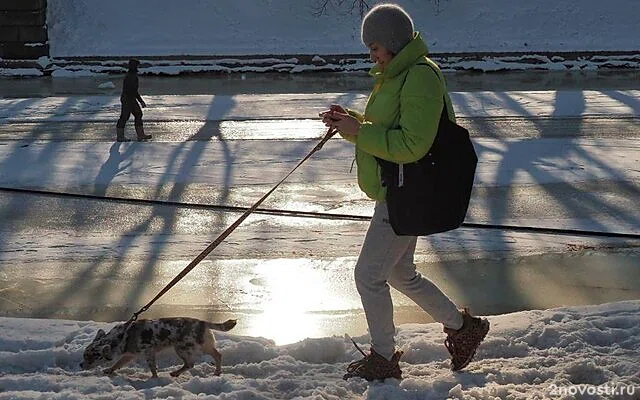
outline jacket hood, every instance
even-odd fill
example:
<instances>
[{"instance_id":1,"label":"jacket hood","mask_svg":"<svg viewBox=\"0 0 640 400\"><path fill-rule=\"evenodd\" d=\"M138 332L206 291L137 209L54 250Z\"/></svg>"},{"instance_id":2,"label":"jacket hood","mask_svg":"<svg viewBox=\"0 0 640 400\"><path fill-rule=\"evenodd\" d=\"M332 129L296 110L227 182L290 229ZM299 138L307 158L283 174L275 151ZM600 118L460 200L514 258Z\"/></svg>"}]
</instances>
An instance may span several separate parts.
<instances>
[{"instance_id":1,"label":"jacket hood","mask_svg":"<svg viewBox=\"0 0 640 400\"><path fill-rule=\"evenodd\" d=\"M406 70L417 62L419 59L428 55L428 49L419 32L415 32L414 37L399 53L395 55L384 71L381 71L380 66L376 65L369 70L369 75L370 75L376 78L391 78Z\"/></svg>"}]
</instances>

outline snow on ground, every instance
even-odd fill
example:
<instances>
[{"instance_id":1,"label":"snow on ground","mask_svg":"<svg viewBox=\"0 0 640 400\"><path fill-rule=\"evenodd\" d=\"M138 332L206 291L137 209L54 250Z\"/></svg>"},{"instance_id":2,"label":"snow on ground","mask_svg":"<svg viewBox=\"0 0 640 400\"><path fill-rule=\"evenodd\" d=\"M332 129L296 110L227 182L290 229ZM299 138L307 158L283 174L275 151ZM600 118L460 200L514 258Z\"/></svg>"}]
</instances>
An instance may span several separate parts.
<instances>
[{"instance_id":1,"label":"snow on ground","mask_svg":"<svg viewBox=\"0 0 640 400\"><path fill-rule=\"evenodd\" d=\"M218 347L223 356L223 375L214 377L210 358L205 357L190 371L173 380L167 373L180 363L170 351L159 357L159 378L153 380L143 360L132 364L111 377L103 375L99 369L82 371L79 366L84 348L91 342L99 328L108 329L114 324L55 320L0 318L0 399L68 399L91 398L98 399L191 398L237 400L262 399L322 399L419 400L452 398L461 399L507 399L640 398L640 301L628 301L601 305L530 311L490 317L492 328L471 365L460 374L448 370L448 354L443 344L444 335L439 324L405 325L398 328L397 345L406 352L402 359L403 381L389 380L369 384L362 379L342 380L346 365L361 356L346 337L331 337L305 340L291 345L279 346L264 338L234 336L233 332L217 333ZM353 338L366 349L367 336Z\"/></svg>"},{"instance_id":2,"label":"snow on ground","mask_svg":"<svg viewBox=\"0 0 640 400\"><path fill-rule=\"evenodd\" d=\"M143 59L141 74L155 74L257 72L365 71L371 67L366 50L360 40L361 16L358 7L351 8L360 1L316 0L290 1L218 0L214 3L203 1L144 0L133 2L126 0L48 0L47 21L51 57L42 57L38 62L41 68L0 68L0 76L40 76L46 71L56 77L81 76L125 72L126 61L123 57L135 56ZM404 0L398 1L413 17L416 29L422 34L435 58L444 70L575 70L609 68L640 68L640 56L636 37L638 21L635 0L616 0L608 2L593 0L538 1L510 0ZM321 13L322 3L327 6Z\"/></svg>"},{"instance_id":3,"label":"snow on ground","mask_svg":"<svg viewBox=\"0 0 640 400\"><path fill-rule=\"evenodd\" d=\"M218 0L214 3L196 0L176 2L171 0L141 0L134 2L127 0L48 0L48 24L52 57L91 56L269 55L303 54L312 55L361 54L367 52L360 40L360 15L357 9L350 12L351 1L329 1L325 13L318 15L321 0L304 0L293 2L285 0L256 1L252 0ZM632 0L615 0L607 2L592 0L540 0L533 2L522 0L438 0L400 0L399 4L403 5L412 16L417 30L422 32L433 53L498 52L638 51L636 2Z\"/></svg>"}]
</instances>

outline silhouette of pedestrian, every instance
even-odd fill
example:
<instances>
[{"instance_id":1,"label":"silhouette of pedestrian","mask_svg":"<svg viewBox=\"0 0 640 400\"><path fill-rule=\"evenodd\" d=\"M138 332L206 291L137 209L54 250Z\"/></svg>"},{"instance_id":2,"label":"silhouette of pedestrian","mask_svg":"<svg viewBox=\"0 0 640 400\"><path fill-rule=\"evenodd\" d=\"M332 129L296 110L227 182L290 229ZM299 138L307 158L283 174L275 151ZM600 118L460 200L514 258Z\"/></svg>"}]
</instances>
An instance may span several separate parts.
<instances>
[{"instance_id":1,"label":"silhouette of pedestrian","mask_svg":"<svg viewBox=\"0 0 640 400\"><path fill-rule=\"evenodd\" d=\"M137 73L140 62L135 59L130 59L128 63L128 71L124 80L120 99L121 103L121 112L120 117L117 123L117 142L127 142L131 140L124 136L125 125L132 113L134 117L134 124L138 141L151 139L152 136L144 133L142 117L143 114L141 108L147 107L145 103L138 92L139 83Z\"/></svg>"}]
</instances>

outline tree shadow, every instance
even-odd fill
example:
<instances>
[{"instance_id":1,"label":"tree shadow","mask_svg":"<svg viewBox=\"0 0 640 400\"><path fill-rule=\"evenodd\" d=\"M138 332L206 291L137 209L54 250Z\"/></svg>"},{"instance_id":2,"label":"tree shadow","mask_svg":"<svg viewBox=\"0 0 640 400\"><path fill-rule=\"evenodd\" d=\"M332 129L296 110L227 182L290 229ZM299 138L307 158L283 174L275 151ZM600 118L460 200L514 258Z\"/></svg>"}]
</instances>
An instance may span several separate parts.
<instances>
[{"instance_id":1,"label":"tree shadow","mask_svg":"<svg viewBox=\"0 0 640 400\"><path fill-rule=\"evenodd\" d=\"M560 174L565 171L559 164L576 161L598 168L614 178L608 182L616 192L624 193L631 198L640 198L640 192L637 185L625 181L615 168L585 151L577 139L539 139L554 136L548 132L556 129L557 119L569 106L573 114L582 115L586 108L586 101L582 91L558 91L555 97L553 118L540 118L536 115L531 115L514 99L504 93L496 93L501 105L506 108L526 117L538 134L537 143L533 144L528 139L498 140L499 146L486 147L476 141L475 145L481 167L484 159L500 158L493 183L480 188L491 190L494 194L486 196L485 209L489 212L487 224L509 225L520 205L515 192L520 176L527 176L540 188L549 202L557 205L564 216L576 219L583 218L591 212L616 216L625 220L631 225L640 226L640 216L631 213L607 198L586 190L579 182L566 181ZM496 234L498 240L503 242L507 250L502 259L495 259L496 266L489 277L486 270L477 270L470 262L467 267L456 266L456 262L440 259L441 272L458 293L464 293L465 300L477 313L495 312L495 307L489 307L491 297L498 293L504 301L499 312L506 312L529 308L533 306L518 286L506 261L514 256L514 249L510 246L511 239L506 231L499 230ZM500 133L484 119L474 119L472 130L477 135L500 138ZM599 220L591 217L586 226L574 226L569 228L608 231L612 228ZM465 240L468 236L461 234L465 228L445 234L447 240L455 242L463 251L466 247ZM535 226L542 228L558 228L557 219L537 219ZM639 110L637 102L623 97L627 104L635 110ZM562 270L548 276L549 281L562 278ZM588 287L583 295L585 299L597 300L597 295L588 293ZM575 126L578 133L582 131L582 119ZM490 251L479 256L485 258L494 258ZM472 199L472 207L480 199ZM471 110L463 103L460 108ZM584 281L588 281L589 277L584 276ZM537 210L538 217L542 210ZM597 177L590 177L597 181Z\"/></svg>"},{"instance_id":2,"label":"tree shadow","mask_svg":"<svg viewBox=\"0 0 640 400\"><path fill-rule=\"evenodd\" d=\"M39 316L47 317L55 306L64 306L71 303L80 293L72 290L80 285L88 286L88 291L92 296L92 304L105 304L112 290L119 290L106 283L119 276L126 262L132 258L132 249L150 243L149 256L144 259L137 275L132 277L132 285L121 296L122 302L127 308L136 306L141 300L142 289L151 282L151 278L157 266L157 256L161 254L173 232L177 217L177 209L168 207L161 204L151 205L151 211L148 216L123 233L115 247L118 251L118 256L102 274L106 279L95 279L101 264L109 258L98 257L79 272L54 296L38 312ZM175 147L169 155L161 177L151 197L156 200L162 195L165 184L170 186L168 198L181 200L187 187L185 183L194 171L207 147L208 142L217 138L225 146L224 141L219 136L219 127L213 130L209 123L206 131L200 132L193 137ZM120 146L117 142L111 147L109 159L104 163L95 179L94 191L99 194L106 194L109 186L116 174L125 171L131 167L131 162L121 166L123 161L131 158L143 143L129 143L124 153L119 153ZM216 112L224 113L233 107L234 103L228 100L220 106L215 103L218 97L214 97L209 111L210 115ZM143 233L155 228L159 223L160 229L151 236ZM224 151L226 158L230 158L228 151ZM231 171L227 171L227 176L231 176ZM233 163L227 163L226 169Z\"/></svg>"},{"instance_id":3,"label":"tree shadow","mask_svg":"<svg viewBox=\"0 0 640 400\"><path fill-rule=\"evenodd\" d=\"M640 225L640 217L624 211L625 209L568 181L564 187L574 195L562 195L545 183L559 179L552 171L558 159L570 160L577 157L605 171L611 176L616 176L617 170L602 160L593 157L582 149L576 140L562 146L554 146L554 140L545 141L532 152L531 143L515 140L498 140L498 146L486 146L476 142L476 150L481 161L489 156L499 157L499 161L495 181L501 183L499 196L489 196L484 206L489 212L489 221L496 224L507 223L513 212L514 190L518 174L527 174L545 190L548 198L561 205L565 215L579 217L582 209L597 210L626 218L630 224ZM124 305L130 308L145 302L141 295L157 270L159 255L171 251L169 240L175 233L175 226L179 218L177 209L161 205L150 205L151 211L148 216L124 232L115 246L118 252L117 257L105 250L74 277L36 316L51 317L53 308L70 304L77 296L77 286L87 286L93 304L105 304L110 292L120 290L95 276L104 263L112 263L105 271L108 278L116 278L124 269L125 263L135 257L134 249L149 246L148 255L132 280L132 285L121 292ZM243 148L222 137L220 121L235 105L232 98L214 97L209 107L207 118L196 134L174 148L168 156L151 198L179 201L188 195L191 176L195 173L212 141L220 144L222 159L214 168L224 168L221 181L212 183L220 194L216 200L217 204L228 204L232 201L234 178L238 173L234 167L243 156ZM446 278L452 282L457 291L462 292L474 282L480 282L468 298L472 304L485 302L496 287L503 287L506 298L525 305L527 300L517 286L507 267L499 268L490 283L480 283L487 280L485 271L478 271L470 264L463 268L453 268L454 263L443 257L441 261ZM105 196L117 175L132 168L133 159L143 148L144 144L124 144L114 143L109 150L109 157L102 165L94 181L93 192ZM31 143L14 143L15 152L0 163L0 171L6 168L19 169L18 178L27 182L31 179L28 167L29 163L38 162L54 165L61 156L50 143L21 152L19 146L30 145L40 139L37 133ZM477 246L469 242L464 228L442 235L423 239L437 247L437 240L443 239L455 244L463 258L471 259ZM314 144L309 141L299 141L281 154L280 171L283 177ZM315 182L318 176L317 167L325 157L331 157L331 149L323 149L321 155L313 157L297 171L301 182ZM585 110L585 99L580 92L558 92L554 109L559 110L571 104ZM540 137L553 136L546 133L556 128L553 121L529 114L529 120ZM11 215L11 209L36 207L30 199L26 207L21 199L15 198L2 213L5 218L15 220L28 219L30 215ZM473 131L489 137L501 137L500 133L483 119L473 121ZM619 176L619 180L611 183L628 196L640 197L638 186L624 181L624 176ZM519 103L505 94L498 97L504 106L520 113L528 113ZM221 233L230 216L216 211L213 215L215 229ZM635 110L639 108L638 101L620 92L613 92L614 96ZM252 246L258 252L273 245L273 241L261 240L241 245ZM77 224L84 224L89 217L84 210L70 210ZM358 94L346 94L337 100L347 106L360 100ZM509 250L510 236L501 231L498 236ZM259 197L257 193L242 199L248 207ZM607 226L597 221L591 221L590 225L606 231ZM0 239L0 251L10 239L10 234ZM266 140L264 154L273 153ZM277 182L264 182L265 191ZM85 166L94 165L92 159L86 159ZM506 250L505 257L513 256L513 251ZM504 261L496 260L497 265L506 266ZM73 104L67 104L61 110L72 108ZM153 229L158 231L149 235L143 234ZM492 257L488 250L482 257ZM483 201L476 197L472 204ZM194 249L194 254L204 249Z\"/></svg>"},{"instance_id":4,"label":"tree shadow","mask_svg":"<svg viewBox=\"0 0 640 400\"><path fill-rule=\"evenodd\" d=\"M11 149L6 153L10 154L0 162L0 171L9 171L12 180L21 183L7 186L19 189L28 189L43 190L42 183L46 185L55 174L57 162L65 155L59 153L56 143L48 140L49 136L46 130L41 129L39 124L33 124L27 136L11 143ZM35 199L25 199L21 197L12 197L11 201L7 204L3 212L6 216L2 221L16 223L20 221L27 221L32 217L30 211ZM20 110L44 100L37 99L21 100L16 100L16 104L5 111L8 116L19 115ZM57 107L54 114L64 113L75 108L79 102L83 102L82 98L74 98L70 97ZM4 243L12 240L9 232L5 235L0 235L0 252L5 247ZM36 167L41 164L51 166L44 177L39 174L43 169ZM51 118L47 118L40 123L45 125ZM13 210L23 210L23 213L17 213ZM80 128L84 124L78 123Z\"/></svg>"}]
</instances>

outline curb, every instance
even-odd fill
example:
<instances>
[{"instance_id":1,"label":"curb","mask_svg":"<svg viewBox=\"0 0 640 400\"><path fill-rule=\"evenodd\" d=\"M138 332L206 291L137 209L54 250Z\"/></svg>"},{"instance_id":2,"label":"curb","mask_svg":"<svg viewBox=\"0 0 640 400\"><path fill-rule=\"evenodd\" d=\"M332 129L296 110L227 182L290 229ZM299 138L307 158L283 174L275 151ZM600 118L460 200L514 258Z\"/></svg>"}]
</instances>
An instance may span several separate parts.
<instances>
[{"instance_id":1,"label":"curb","mask_svg":"<svg viewBox=\"0 0 640 400\"><path fill-rule=\"evenodd\" d=\"M222 74L245 73L287 73L332 72L366 72L373 66L367 54L310 55L306 54L294 54L290 55L241 55L199 56L143 56L135 57L141 60L140 75ZM640 51L600 52L500 52L456 53L434 53L429 56L439 64L444 71L469 71L488 72L542 70L593 70L616 69L640 69ZM121 56L107 57L91 57L41 58L37 60L0 60L0 76L85 76L97 74L121 74L126 73L128 57Z\"/></svg>"}]
</instances>

